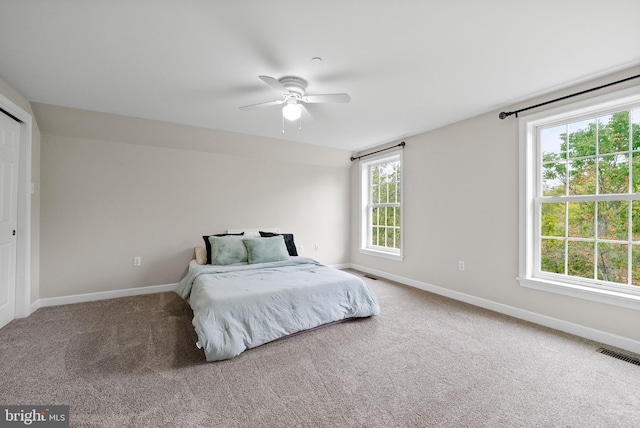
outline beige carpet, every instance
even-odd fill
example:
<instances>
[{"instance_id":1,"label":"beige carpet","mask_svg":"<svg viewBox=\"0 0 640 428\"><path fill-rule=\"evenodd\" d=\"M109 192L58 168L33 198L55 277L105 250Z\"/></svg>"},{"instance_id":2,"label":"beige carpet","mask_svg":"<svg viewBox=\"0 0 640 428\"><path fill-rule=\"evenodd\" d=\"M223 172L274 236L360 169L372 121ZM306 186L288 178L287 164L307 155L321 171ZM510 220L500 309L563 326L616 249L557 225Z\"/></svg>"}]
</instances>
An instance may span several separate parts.
<instances>
[{"instance_id":1,"label":"beige carpet","mask_svg":"<svg viewBox=\"0 0 640 428\"><path fill-rule=\"evenodd\" d=\"M172 292L40 309L27 319L15 320L0 331L0 404L70 404L71 427L531 427L640 427L640 367L596 352L599 344L514 319L408 287L384 281L366 280L380 300L382 313L379 317L344 323L277 341L249 351L231 360L206 364L203 353L196 348L190 308Z\"/></svg>"}]
</instances>

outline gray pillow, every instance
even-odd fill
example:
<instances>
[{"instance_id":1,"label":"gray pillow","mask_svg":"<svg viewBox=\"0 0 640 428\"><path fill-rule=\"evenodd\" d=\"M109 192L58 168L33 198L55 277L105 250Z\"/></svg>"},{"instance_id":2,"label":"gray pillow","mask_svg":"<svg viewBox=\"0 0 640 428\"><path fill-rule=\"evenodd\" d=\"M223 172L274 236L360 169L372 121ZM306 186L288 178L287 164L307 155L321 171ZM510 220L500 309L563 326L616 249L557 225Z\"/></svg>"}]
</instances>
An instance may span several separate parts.
<instances>
[{"instance_id":1,"label":"gray pillow","mask_svg":"<svg viewBox=\"0 0 640 428\"><path fill-rule=\"evenodd\" d=\"M236 263L247 262L247 250L243 242L242 236L224 236L220 237L214 236L210 236L209 239L211 246L211 265L227 265Z\"/></svg>"},{"instance_id":2,"label":"gray pillow","mask_svg":"<svg viewBox=\"0 0 640 428\"><path fill-rule=\"evenodd\" d=\"M248 261L250 264L271 262L288 260L289 256L283 236L275 236L275 237L248 239L242 239L247 250Z\"/></svg>"}]
</instances>

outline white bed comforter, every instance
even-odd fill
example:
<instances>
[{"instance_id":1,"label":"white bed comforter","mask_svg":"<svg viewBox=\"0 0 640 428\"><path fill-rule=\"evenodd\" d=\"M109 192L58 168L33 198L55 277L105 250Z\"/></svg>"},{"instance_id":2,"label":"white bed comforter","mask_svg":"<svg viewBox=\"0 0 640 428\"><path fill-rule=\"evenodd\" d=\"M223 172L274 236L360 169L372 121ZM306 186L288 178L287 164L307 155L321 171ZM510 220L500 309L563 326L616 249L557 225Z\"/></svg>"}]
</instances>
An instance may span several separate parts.
<instances>
[{"instance_id":1,"label":"white bed comforter","mask_svg":"<svg viewBox=\"0 0 640 428\"><path fill-rule=\"evenodd\" d=\"M223 266L203 265L190 270L179 284L176 292L189 302L194 312L193 324L208 361L229 359L249 349L288 335L329 323L353 317L366 317L379 314L380 310L375 296L361 279L348 273L322 265L312 259L303 257L291 257L289 261L255 264L243 264Z\"/></svg>"}]
</instances>

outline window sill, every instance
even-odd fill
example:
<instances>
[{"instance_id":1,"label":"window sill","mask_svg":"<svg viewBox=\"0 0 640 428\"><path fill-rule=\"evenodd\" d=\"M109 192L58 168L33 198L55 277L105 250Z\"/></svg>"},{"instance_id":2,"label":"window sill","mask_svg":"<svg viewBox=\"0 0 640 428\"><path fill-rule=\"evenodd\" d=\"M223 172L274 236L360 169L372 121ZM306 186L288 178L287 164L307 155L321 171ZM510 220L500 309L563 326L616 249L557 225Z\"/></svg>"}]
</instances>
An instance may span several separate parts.
<instances>
[{"instance_id":1,"label":"window sill","mask_svg":"<svg viewBox=\"0 0 640 428\"><path fill-rule=\"evenodd\" d=\"M597 288L555 281L547 279L535 278L517 278L521 286L534 289L598 302L631 309L640 310L640 295L636 295L624 293L617 291Z\"/></svg>"},{"instance_id":2,"label":"window sill","mask_svg":"<svg viewBox=\"0 0 640 428\"><path fill-rule=\"evenodd\" d=\"M394 260L398 261L402 261L405 257L401 254L391 253L387 252L368 249L362 248L359 249L360 253L363 254L378 257Z\"/></svg>"}]
</instances>

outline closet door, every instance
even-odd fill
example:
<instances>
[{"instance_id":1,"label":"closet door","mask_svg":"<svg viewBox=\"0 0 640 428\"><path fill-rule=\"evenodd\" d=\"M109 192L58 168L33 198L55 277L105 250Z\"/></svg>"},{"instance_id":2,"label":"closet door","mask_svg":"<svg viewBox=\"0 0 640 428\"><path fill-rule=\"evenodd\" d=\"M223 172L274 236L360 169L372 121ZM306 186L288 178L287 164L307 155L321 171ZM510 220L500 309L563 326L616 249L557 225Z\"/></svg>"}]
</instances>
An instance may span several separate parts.
<instances>
[{"instance_id":1,"label":"closet door","mask_svg":"<svg viewBox=\"0 0 640 428\"><path fill-rule=\"evenodd\" d=\"M20 124L0 111L0 328L15 318L16 254L17 206L18 184L18 162L20 134Z\"/></svg>"}]
</instances>

